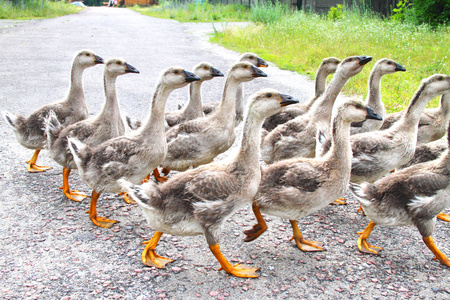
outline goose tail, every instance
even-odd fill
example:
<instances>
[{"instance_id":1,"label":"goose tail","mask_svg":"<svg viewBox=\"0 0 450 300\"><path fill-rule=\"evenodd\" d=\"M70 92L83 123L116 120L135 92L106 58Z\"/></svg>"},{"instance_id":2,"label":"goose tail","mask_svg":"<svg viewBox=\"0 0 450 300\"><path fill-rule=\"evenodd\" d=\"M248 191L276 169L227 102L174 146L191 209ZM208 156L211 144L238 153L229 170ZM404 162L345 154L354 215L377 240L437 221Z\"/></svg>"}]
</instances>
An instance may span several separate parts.
<instances>
[{"instance_id":1,"label":"goose tail","mask_svg":"<svg viewBox=\"0 0 450 300\"><path fill-rule=\"evenodd\" d=\"M161 197L160 191L157 185L151 180L141 185L136 185L125 179L121 177L118 182L122 188L128 195L132 199L140 206L147 209L153 209L151 205L151 201Z\"/></svg>"},{"instance_id":2,"label":"goose tail","mask_svg":"<svg viewBox=\"0 0 450 300\"><path fill-rule=\"evenodd\" d=\"M58 137L60 132L64 128L59 121L54 111L50 111L44 122L45 127L44 130L47 137L48 148L51 149L55 141Z\"/></svg>"},{"instance_id":3,"label":"goose tail","mask_svg":"<svg viewBox=\"0 0 450 300\"><path fill-rule=\"evenodd\" d=\"M2 111L2 113L3 117L9 126L15 131L16 131L19 129L20 125L24 123L25 119L24 117L19 115L15 115L11 113L6 111Z\"/></svg>"}]
</instances>

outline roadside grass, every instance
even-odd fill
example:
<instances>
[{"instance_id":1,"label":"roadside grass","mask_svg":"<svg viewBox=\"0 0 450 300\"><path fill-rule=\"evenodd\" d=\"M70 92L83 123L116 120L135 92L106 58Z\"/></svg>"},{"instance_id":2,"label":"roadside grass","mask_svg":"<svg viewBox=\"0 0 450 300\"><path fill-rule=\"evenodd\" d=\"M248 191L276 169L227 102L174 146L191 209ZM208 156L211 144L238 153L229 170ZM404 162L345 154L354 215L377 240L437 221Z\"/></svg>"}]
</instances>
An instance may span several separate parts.
<instances>
[{"instance_id":1,"label":"roadside grass","mask_svg":"<svg viewBox=\"0 0 450 300\"><path fill-rule=\"evenodd\" d=\"M381 83L383 100L389 113L405 109L423 79L437 73L450 75L450 30L448 26L438 28L434 31L427 26L418 26L386 20L373 16L347 13L345 18L331 21L322 16L301 12L297 12L285 16L277 22L255 24L242 28L233 27L215 35L211 40L226 47L239 52L252 51L281 68L308 75L313 80L315 72L323 58L333 56L341 59L354 55L373 55L374 61L387 57L393 59L408 70L384 76ZM361 73L350 80L344 88L344 94L366 97L368 77L374 62L371 62ZM439 98L435 98L428 106L432 107L438 106Z\"/></svg>"},{"instance_id":2,"label":"roadside grass","mask_svg":"<svg viewBox=\"0 0 450 300\"><path fill-rule=\"evenodd\" d=\"M200 4L192 3L179 3L167 1L160 1L160 5L156 6L142 7L136 5L130 8L142 14L149 16L161 18L174 19L183 22L215 22L213 21L228 22L245 21L249 20L250 15L250 11L246 6L234 4L226 5L217 4L212 5L206 2Z\"/></svg>"},{"instance_id":3,"label":"roadside grass","mask_svg":"<svg viewBox=\"0 0 450 300\"><path fill-rule=\"evenodd\" d=\"M11 1L0 0L0 19L23 19L46 18L51 18L65 15L74 13L82 10L82 8L77 6L72 5L64 1L59 1L55 2L51 1L33 0L23 1L21 5L13 5Z\"/></svg>"}]
</instances>

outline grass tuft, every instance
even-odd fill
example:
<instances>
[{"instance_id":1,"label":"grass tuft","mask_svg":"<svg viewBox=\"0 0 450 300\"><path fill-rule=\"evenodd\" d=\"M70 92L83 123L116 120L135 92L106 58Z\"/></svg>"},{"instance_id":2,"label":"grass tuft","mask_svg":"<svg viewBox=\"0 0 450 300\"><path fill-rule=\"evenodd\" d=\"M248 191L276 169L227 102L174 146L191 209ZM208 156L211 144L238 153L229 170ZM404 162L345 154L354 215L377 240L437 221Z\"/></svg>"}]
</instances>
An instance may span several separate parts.
<instances>
[{"instance_id":1,"label":"grass tuft","mask_svg":"<svg viewBox=\"0 0 450 300\"><path fill-rule=\"evenodd\" d=\"M78 12L82 10L83 8L76 6L70 4L64 1L59 1L55 2L46 0L25 0L20 2L16 1L17 2L16 6L13 2L4 0L0 0L0 19L23 19L46 18L51 18L65 15Z\"/></svg>"}]
</instances>

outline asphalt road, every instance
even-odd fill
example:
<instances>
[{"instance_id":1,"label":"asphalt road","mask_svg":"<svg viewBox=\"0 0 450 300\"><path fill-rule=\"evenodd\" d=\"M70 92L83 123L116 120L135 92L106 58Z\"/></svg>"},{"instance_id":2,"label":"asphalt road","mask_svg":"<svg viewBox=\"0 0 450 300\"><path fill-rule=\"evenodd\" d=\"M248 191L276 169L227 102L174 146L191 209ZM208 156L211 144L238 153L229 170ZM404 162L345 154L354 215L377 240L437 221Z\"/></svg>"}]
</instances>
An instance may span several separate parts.
<instances>
[{"instance_id":1,"label":"asphalt road","mask_svg":"<svg viewBox=\"0 0 450 300\"><path fill-rule=\"evenodd\" d=\"M203 236L189 237L163 236L157 248L158 254L177 259L162 270L142 265L140 255L144 247L141 243L153 235L138 207L126 204L118 195L104 194L98 204L99 214L121 221L111 229L97 228L88 218L89 199L78 203L66 199L61 192L62 167L53 162L43 151L37 163L55 167L43 174L26 173L26 162L33 153L19 145L7 124L1 119L0 124L0 273L0 299L165 299L341 299L410 298L449 299L450 270L436 261L421 240L421 236L415 228L399 228L375 227L370 239L371 243L385 248L379 256L360 254L356 246L357 233L367 225L368 220L356 212L358 205L352 198L346 206L331 206L298 222L306 239L324 242L326 252L303 253L290 241L291 233L289 222L278 218L268 218L269 231L252 243L244 243L242 231L252 226L254 221L250 207L241 210L226 222L220 244L224 255L232 262L239 262L260 267L259 279L237 279L218 270L219 265L211 253ZM102 7L86 9L80 13L48 20L22 21L0 21L0 109L27 115L42 105L62 98L67 91L71 61L76 50L88 48L104 58L122 57L142 72L122 76L117 79L117 89L123 113L142 119L147 114L152 93L162 69L177 64L190 71L198 62L209 61L225 74L239 54L209 43L206 34L212 31L212 24L182 24L172 20L163 20L146 17L127 9ZM313 83L298 75L272 66L263 70L270 76L245 84L246 96L266 86L305 100L313 94ZM102 66L96 66L85 71L84 82L88 109L92 115L99 111L103 103ZM450 225L438 221L434 238L439 249L450 256ZM224 80L219 78L203 84L205 102L220 100ZM173 110L187 98L187 87L172 93L166 109ZM71 177L71 187L91 193L75 171ZM232 149L217 158L225 159Z\"/></svg>"}]
</instances>

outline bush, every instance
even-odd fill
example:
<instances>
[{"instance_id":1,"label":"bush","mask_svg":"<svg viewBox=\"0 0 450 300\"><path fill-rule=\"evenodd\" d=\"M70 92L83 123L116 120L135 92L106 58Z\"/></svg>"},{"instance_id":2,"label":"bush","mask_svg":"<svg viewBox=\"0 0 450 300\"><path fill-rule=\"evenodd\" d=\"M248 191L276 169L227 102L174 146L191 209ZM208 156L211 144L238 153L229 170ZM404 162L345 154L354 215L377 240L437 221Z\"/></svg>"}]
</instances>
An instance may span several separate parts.
<instances>
[{"instance_id":1,"label":"bush","mask_svg":"<svg viewBox=\"0 0 450 300\"><path fill-rule=\"evenodd\" d=\"M273 23L280 20L284 16L288 14L289 10L287 6L277 2L273 5L270 1L265 3L259 4L252 6L251 11L251 15L250 20L255 23L261 23L266 24Z\"/></svg>"},{"instance_id":2,"label":"bush","mask_svg":"<svg viewBox=\"0 0 450 300\"><path fill-rule=\"evenodd\" d=\"M450 2L447 0L414 0L413 6L416 18L419 23L426 23L434 27L435 27L441 24L450 24Z\"/></svg>"}]
</instances>

